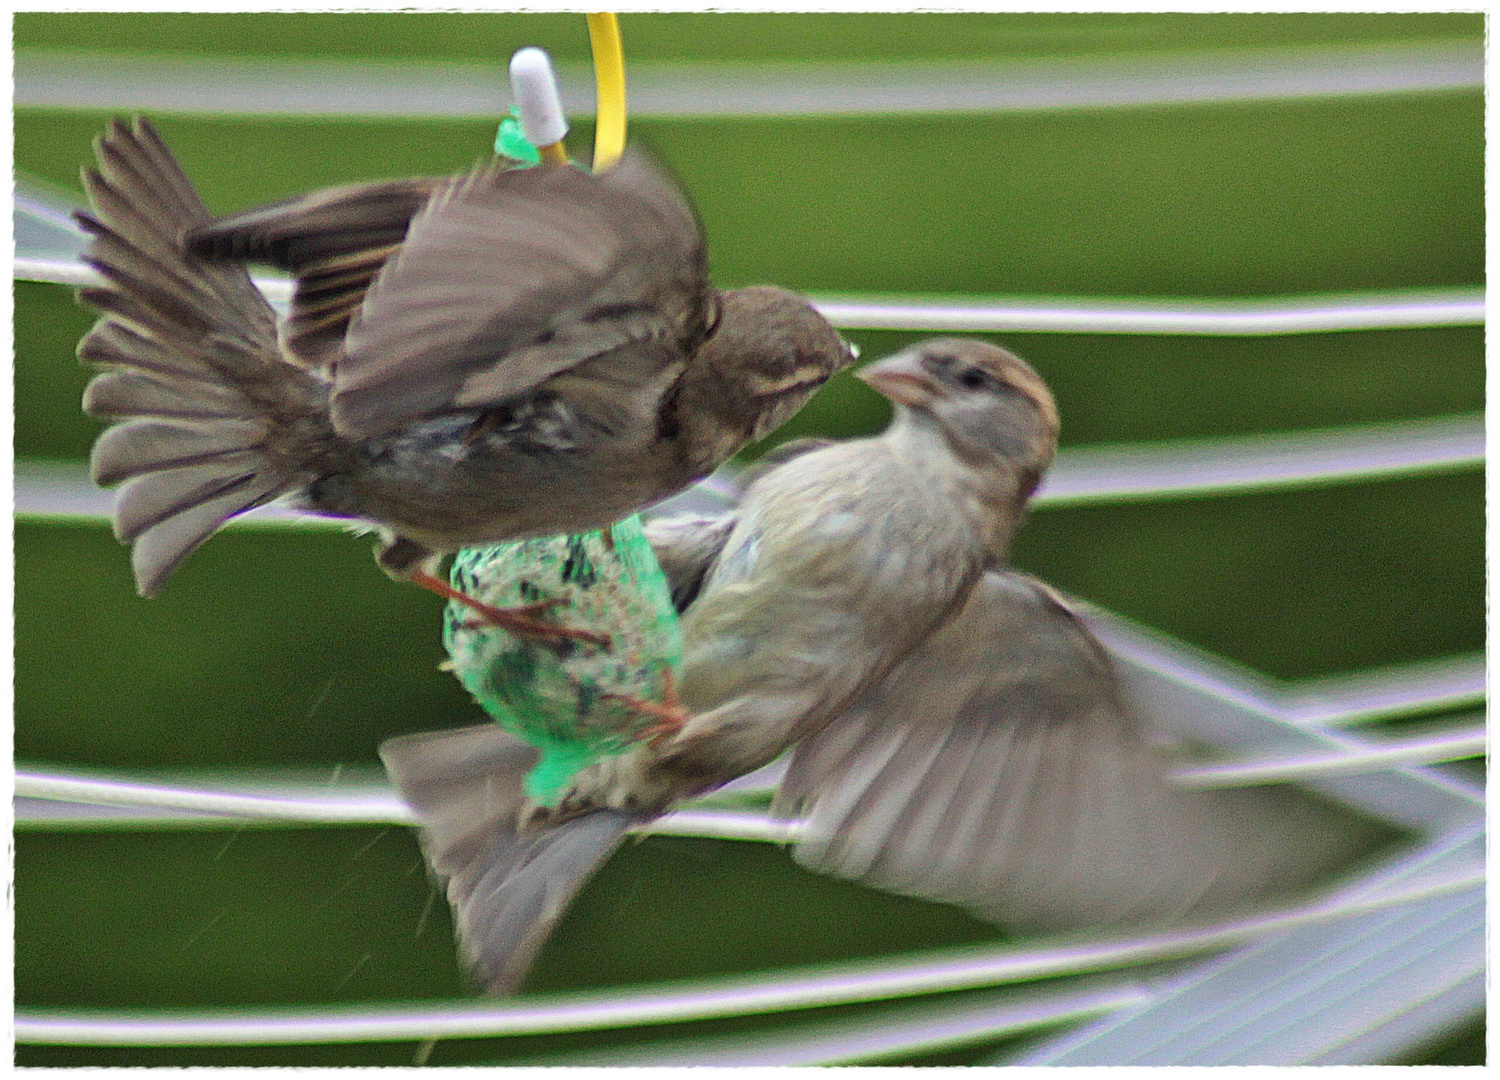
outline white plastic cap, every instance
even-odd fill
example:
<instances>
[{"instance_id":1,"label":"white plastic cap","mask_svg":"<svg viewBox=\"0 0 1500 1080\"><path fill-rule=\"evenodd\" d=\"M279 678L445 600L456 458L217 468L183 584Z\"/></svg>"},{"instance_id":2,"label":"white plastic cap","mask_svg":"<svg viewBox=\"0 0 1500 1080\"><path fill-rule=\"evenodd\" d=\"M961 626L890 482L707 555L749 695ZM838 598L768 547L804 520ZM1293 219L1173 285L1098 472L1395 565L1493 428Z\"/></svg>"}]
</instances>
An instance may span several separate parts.
<instances>
[{"instance_id":1,"label":"white plastic cap","mask_svg":"<svg viewBox=\"0 0 1500 1080\"><path fill-rule=\"evenodd\" d=\"M527 47L516 51L510 63L510 77L513 97L520 112L523 133L528 140L539 147L560 142L567 134L568 128L560 97L557 79L548 54L538 47Z\"/></svg>"}]
</instances>

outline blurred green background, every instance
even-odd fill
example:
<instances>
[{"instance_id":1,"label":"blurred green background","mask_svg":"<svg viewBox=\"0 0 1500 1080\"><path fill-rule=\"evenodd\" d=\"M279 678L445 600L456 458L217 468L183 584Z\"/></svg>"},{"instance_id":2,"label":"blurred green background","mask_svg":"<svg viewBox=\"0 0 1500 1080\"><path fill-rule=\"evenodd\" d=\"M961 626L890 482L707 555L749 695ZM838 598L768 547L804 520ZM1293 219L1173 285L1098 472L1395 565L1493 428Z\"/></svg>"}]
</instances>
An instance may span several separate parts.
<instances>
[{"instance_id":1,"label":"blurred green background","mask_svg":"<svg viewBox=\"0 0 1500 1080\"><path fill-rule=\"evenodd\" d=\"M631 127L680 175L699 205L719 285L771 282L812 291L1228 296L1483 283L1483 94L1464 91L929 117L640 119ZM455 680L439 672L439 601L378 573L362 540L327 532L236 530L212 540L152 603L134 598L126 555L103 526L20 523L16 530L15 755L64 768L371 767L382 737L480 719ZM427 886L413 836L403 829L243 829L195 832L22 832L15 838L16 1000L18 1007L208 1006L435 998L462 995L445 902ZM1484 648L1483 476L1473 472L1293 492L1038 512L1017 541L1015 562L1065 590L1275 676L1299 678ZM995 337L1027 357L1057 391L1066 445L1298 429L1482 410L1483 330L1470 327L1253 338L1014 334ZM887 896L799 872L782 851L760 845L659 838L625 848L587 890L541 958L527 993L743 971L997 938L1003 933L941 906ZM1481 15L624 15L627 62L1068 57L1484 39ZM16 14L15 48L502 62L520 45L542 44L560 59L587 59L585 23L579 15ZM490 146L492 122L163 116L158 125L217 212L341 181L465 168ZM72 351L93 319L58 285L16 284L16 455L81 460L97 427L76 411L85 376ZM17 1048L18 1064L398 1064L411 1061L411 1045L207 1050ZM108 113L32 108L15 113L16 170L72 190ZM882 400L844 375L778 436L876 431L886 419ZM653 1031L441 1043L432 1064L496 1061L573 1047L664 1037ZM1429 1059L1482 1061L1482 1040L1461 1032ZM923 335L852 332L869 358ZM698 1028L728 1031L767 1023L745 1020Z\"/></svg>"}]
</instances>

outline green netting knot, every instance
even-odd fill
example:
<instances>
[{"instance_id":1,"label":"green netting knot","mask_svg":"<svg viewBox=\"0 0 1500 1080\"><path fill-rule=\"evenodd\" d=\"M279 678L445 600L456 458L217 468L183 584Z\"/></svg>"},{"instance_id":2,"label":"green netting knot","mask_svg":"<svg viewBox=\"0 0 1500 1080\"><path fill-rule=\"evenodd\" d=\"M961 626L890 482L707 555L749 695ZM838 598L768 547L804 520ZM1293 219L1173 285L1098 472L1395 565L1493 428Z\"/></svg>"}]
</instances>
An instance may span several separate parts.
<instances>
[{"instance_id":1,"label":"green netting knot","mask_svg":"<svg viewBox=\"0 0 1500 1080\"><path fill-rule=\"evenodd\" d=\"M538 149L524 136L518 107L512 106L507 117L503 119L498 128L494 146L495 153L513 159L525 166L534 166L540 164L540 155Z\"/></svg>"}]
</instances>

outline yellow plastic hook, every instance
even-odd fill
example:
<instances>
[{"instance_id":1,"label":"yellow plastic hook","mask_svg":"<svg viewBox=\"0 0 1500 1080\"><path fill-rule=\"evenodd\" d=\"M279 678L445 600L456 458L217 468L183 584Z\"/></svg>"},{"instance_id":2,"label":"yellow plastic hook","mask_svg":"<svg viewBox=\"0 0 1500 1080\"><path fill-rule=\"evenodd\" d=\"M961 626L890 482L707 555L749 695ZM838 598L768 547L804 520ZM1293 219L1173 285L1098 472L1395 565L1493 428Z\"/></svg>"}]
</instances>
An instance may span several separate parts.
<instances>
[{"instance_id":1,"label":"yellow plastic hook","mask_svg":"<svg viewBox=\"0 0 1500 1080\"><path fill-rule=\"evenodd\" d=\"M626 140L626 95L623 51L617 16L613 13L588 13L586 17L590 38L596 84L596 124L593 169L596 173L613 165L623 153Z\"/></svg>"}]
</instances>

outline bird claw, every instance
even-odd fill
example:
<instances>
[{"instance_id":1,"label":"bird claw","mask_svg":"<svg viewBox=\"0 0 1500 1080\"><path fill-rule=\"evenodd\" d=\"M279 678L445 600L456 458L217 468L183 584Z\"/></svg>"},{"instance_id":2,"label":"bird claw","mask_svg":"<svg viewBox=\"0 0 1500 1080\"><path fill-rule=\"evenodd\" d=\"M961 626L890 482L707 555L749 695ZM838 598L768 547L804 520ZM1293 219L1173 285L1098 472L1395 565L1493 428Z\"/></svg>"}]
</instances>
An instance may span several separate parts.
<instances>
[{"instance_id":1,"label":"bird claw","mask_svg":"<svg viewBox=\"0 0 1500 1080\"><path fill-rule=\"evenodd\" d=\"M607 693L603 696L620 702L633 710L656 718L657 722L646 728L639 735L639 739L656 745L679 732L691 716L679 702L673 670L669 667L663 670L663 701L659 703L622 694Z\"/></svg>"},{"instance_id":2,"label":"bird claw","mask_svg":"<svg viewBox=\"0 0 1500 1080\"><path fill-rule=\"evenodd\" d=\"M533 616L543 614L560 605L566 605L566 598L556 597L545 600L512 608L504 609L514 614L526 616Z\"/></svg>"},{"instance_id":3,"label":"bird claw","mask_svg":"<svg viewBox=\"0 0 1500 1080\"><path fill-rule=\"evenodd\" d=\"M595 800L578 787L575 778L575 786L563 794L553 806L527 801L531 804L520 812L521 830L539 830L553 827L571 819L587 814L608 805Z\"/></svg>"},{"instance_id":4,"label":"bird claw","mask_svg":"<svg viewBox=\"0 0 1500 1080\"><path fill-rule=\"evenodd\" d=\"M537 803L533 803L522 811L521 820L523 829L544 827L551 823L558 813L556 808Z\"/></svg>"},{"instance_id":5,"label":"bird claw","mask_svg":"<svg viewBox=\"0 0 1500 1080\"><path fill-rule=\"evenodd\" d=\"M555 598L518 607L500 609L512 615L523 617L532 617L543 614L554 607L568 602L562 598ZM459 625L463 630L477 630L496 625L492 620L483 617L467 619ZM578 632L556 627L551 624L542 624L552 630L559 630L570 634Z\"/></svg>"},{"instance_id":6,"label":"bird claw","mask_svg":"<svg viewBox=\"0 0 1500 1080\"><path fill-rule=\"evenodd\" d=\"M511 609L498 608L473 598L426 572L412 574L411 579L415 584L468 607L479 615L478 625L497 626L524 640L535 641L553 646L573 641L581 641L606 649L610 647L610 638L592 632L559 626L537 618L556 605L567 603L563 598L555 598ZM475 626L475 620L465 626Z\"/></svg>"}]
</instances>

